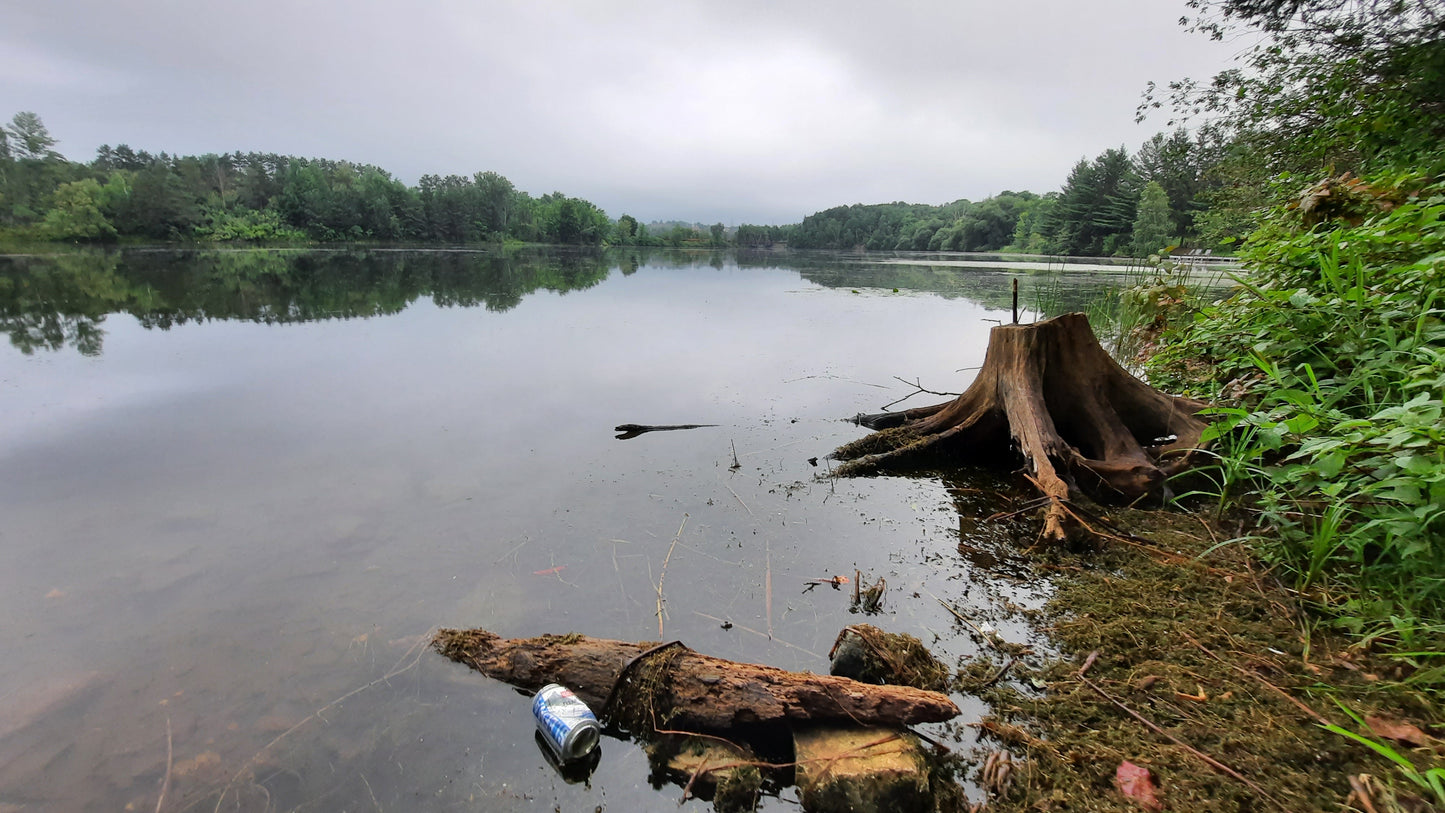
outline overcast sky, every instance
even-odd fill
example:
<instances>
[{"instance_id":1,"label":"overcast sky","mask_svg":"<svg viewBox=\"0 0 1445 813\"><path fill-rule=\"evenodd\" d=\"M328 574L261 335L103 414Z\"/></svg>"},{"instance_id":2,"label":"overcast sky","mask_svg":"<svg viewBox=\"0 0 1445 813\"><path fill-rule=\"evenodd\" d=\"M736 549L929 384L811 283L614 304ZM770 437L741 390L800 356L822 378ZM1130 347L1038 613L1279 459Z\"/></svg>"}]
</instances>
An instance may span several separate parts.
<instances>
[{"instance_id":1,"label":"overcast sky","mask_svg":"<svg viewBox=\"0 0 1445 813\"><path fill-rule=\"evenodd\" d=\"M1074 162L1121 143L1131 150L1164 124L1162 116L1136 126L1132 115L1146 82L1212 75L1239 50L1181 30L1184 0L930 0L926 2L643 2L264 0L222 4L204 0L46 0L0 6L0 118L25 109L40 114L67 158L89 161L101 143L176 153L259 151L375 163L411 185L422 175L497 171L534 196L556 190L593 201L614 217L784 224L831 205L896 201L940 203L1010 190L1057 190Z\"/></svg>"}]
</instances>

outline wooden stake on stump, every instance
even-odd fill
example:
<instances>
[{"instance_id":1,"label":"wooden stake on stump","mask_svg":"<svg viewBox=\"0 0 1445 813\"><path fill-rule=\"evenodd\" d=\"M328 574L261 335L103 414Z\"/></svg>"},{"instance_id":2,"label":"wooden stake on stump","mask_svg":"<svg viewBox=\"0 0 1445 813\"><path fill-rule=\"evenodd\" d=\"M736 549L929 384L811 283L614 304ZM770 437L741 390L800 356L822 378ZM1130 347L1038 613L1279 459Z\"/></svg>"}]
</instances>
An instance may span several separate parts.
<instances>
[{"instance_id":1,"label":"wooden stake on stump","mask_svg":"<svg viewBox=\"0 0 1445 813\"><path fill-rule=\"evenodd\" d=\"M1050 499L1045 514L1044 538L1062 542L1078 530L1064 503L1073 485L1101 497L1131 500L1160 491L1166 477L1190 465L1190 452L1199 447L1205 424L1195 416L1205 403L1159 392L1133 377L1110 357L1095 337L1084 314L1072 313L1029 325L1002 325L992 329L984 363L971 387L952 402L900 412L857 417L858 423L881 431L839 448L833 457L849 462L835 471L843 477L908 466L924 454L952 454L966 462L996 463L1021 454L1038 489Z\"/></svg>"}]
</instances>

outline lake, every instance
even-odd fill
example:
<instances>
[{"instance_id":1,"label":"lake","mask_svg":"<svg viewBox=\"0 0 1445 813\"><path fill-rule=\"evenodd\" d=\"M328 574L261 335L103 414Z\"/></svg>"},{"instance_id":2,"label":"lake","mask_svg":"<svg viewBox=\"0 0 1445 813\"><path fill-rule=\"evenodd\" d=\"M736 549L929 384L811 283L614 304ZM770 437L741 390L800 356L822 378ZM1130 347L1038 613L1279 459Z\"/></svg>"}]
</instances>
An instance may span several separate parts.
<instances>
[{"instance_id":1,"label":"lake","mask_svg":"<svg viewBox=\"0 0 1445 813\"><path fill-rule=\"evenodd\" d=\"M1107 270L1021 269L840 254L420 250L132 251L0 257L0 323L11 341L0 353L0 614L0 810L155 810L164 790L164 810L676 810L683 789L653 780L639 746L607 737L590 781L571 783L547 765L534 738L529 699L424 647L435 628L481 626L510 638L569 632L630 640L680 640L707 654L821 673L840 628L863 621L919 637L952 666L980 651L939 599L991 623L1012 641L1031 636L1016 610L1041 605L1048 590L1007 565L1015 530L977 519L1012 504L1013 486L992 476L930 475L829 480L827 453L864 432L845 418L901 400L917 389L960 392L982 360L990 327L1010 318L1010 282L1020 279L1024 310L1080 308L1119 283ZM881 614L850 613L851 592L806 582L858 573L888 585ZM616 439L618 423L717 425ZM960 750L973 743L964 725L926 727ZM797 809L795 788L764 798L762 809ZM965 723L983 713L978 701L959 695ZM946 400L918 394L893 409Z\"/></svg>"}]
</instances>

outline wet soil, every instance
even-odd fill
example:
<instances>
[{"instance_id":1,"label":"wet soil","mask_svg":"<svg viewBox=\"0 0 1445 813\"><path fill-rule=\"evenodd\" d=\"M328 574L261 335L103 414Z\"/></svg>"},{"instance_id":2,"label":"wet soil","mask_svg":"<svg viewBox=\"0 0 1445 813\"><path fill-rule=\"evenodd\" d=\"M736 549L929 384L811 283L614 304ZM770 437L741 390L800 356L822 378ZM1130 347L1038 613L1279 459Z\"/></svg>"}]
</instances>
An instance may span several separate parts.
<instances>
[{"instance_id":1,"label":"wet soil","mask_svg":"<svg viewBox=\"0 0 1445 813\"><path fill-rule=\"evenodd\" d=\"M1078 553L1056 548L1032 550L1033 568L1052 577L1057 592L1042 610L1026 613L1061 650L1058 659L1019 658L1005 679L981 689L1009 659L1002 654L976 662L959 674L959 690L976 690L993 709L978 725L985 737L970 777L988 792L987 810L1108 811L1155 809L1125 797L1116 784L1116 770L1125 760L1149 769L1162 809L1228 811L1432 810L1398 768L1363 745L1322 727L1325 720L1384 743L1423 770L1442 764L1440 743L1424 732L1440 733L1441 711L1434 698L1409 686L1407 666L1383 660L1324 629L1304 611L1297 598L1241 547L1218 542L1229 535L1196 515L1116 509L1109 516L1138 537L1107 539L1098 550Z\"/></svg>"}]
</instances>

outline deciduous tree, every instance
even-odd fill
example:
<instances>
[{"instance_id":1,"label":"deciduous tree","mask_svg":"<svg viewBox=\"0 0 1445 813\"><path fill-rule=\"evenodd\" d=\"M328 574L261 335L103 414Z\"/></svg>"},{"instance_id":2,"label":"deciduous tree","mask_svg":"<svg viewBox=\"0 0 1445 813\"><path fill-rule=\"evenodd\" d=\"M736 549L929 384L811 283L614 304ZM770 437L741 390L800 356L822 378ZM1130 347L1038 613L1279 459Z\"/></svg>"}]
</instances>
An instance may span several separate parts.
<instances>
[{"instance_id":1,"label":"deciduous tree","mask_svg":"<svg viewBox=\"0 0 1445 813\"><path fill-rule=\"evenodd\" d=\"M1145 257L1158 253L1170 244L1176 233L1168 196L1163 187L1157 181L1148 181L1142 193L1132 231L1133 250L1136 256Z\"/></svg>"},{"instance_id":2,"label":"deciduous tree","mask_svg":"<svg viewBox=\"0 0 1445 813\"><path fill-rule=\"evenodd\" d=\"M100 210L99 202L103 195L101 185L93 179L63 183L57 188L51 209L46 213L42 227L45 234L51 239L89 241L108 239L116 236L116 230Z\"/></svg>"}]
</instances>

